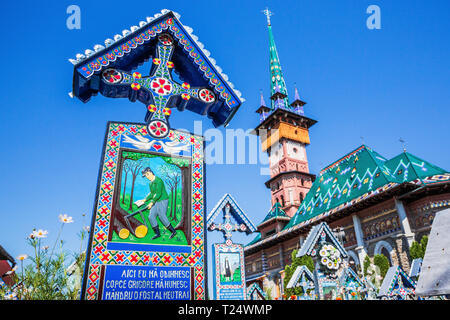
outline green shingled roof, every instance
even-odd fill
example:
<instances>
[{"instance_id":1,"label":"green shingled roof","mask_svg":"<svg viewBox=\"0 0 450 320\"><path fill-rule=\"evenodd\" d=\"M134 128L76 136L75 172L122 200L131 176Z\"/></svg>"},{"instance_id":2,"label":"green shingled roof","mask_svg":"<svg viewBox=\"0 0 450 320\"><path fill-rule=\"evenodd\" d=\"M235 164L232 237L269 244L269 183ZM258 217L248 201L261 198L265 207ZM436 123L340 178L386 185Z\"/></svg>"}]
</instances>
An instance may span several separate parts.
<instances>
[{"instance_id":1,"label":"green shingled roof","mask_svg":"<svg viewBox=\"0 0 450 320\"><path fill-rule=\"evenodd\" d=\"M422 180L427 177L434 175L442 174L446 172L445 170L432 164L413 155L407 152L404 152L386 162L386 166L389 170L396 178L400 182L412 181L418 179Z\"/></svg>"},{"instance_id":2,"label":"green shingled roof","mask_svg":"<svg viewBox=\"0 0 450 320\"><path fill-rule=\"evenodd\" d=\"M405 152L389 160L366 146L362 145L322 170L296 213L284 229L285 230L322 214L331 214L356 200L361 200L374 194L379 193L395 185L419 179L423 182L423 178L439 174L444 174L446 171L423 160L409 153Z\"/></svg>"},{"instance_id":3,"label":"green shingled roof","mask_svg":"<svg viewBox=\"0 0 450 320\"><path fill-rule=\"evenodd\" d=\"M271 220L270 219L283 217L284 218L288 218L288 217L285 211L281 208L281 204L277 201L270 210L268 214L266 216L263 221L261 221L260 225L267 221ZM261 240L261 233L258 233L256 237L245 246L247 246L251 245Z\"/></svg>"},{"instance_id":4,"label":"green shingled roof","mask_svg":"<svg viewBox=\"0 0 450 320\"><path fill-rule=\"evenodd\" d=\"M261 223L261 224L273 218L282 217L288 217L282 208L280 203L278 202L276 202Z\"/></svg>"},{"instance_id":5,"label":"green shingled roof","mask_svg":"<svg viewBox=\"0 0 450 320\"><path fill-rule=\"evenodd\" d=\"M261 235L259 232L254 239L246 245L244 246L249 246L261 240Z\"/></svg>"},{"instance_id":6,"label":"green shingled roof","mask_svg":"<svg viewBox=\"0 0 450 320\"><path fill-rule=\"evenodd\" d=\"M282 208L280 203L276 202L270 210L269 212L260 224L260 225L274 218L282 217L284 218L288 218L288 217ZM261 240L261 235L259 232L258 235L249 243L245 246L248 246Z\"/></svg>"},{"instance_id":7,"label":"green shingled roof","mask_svg":"<svg viewBox=\"0 0 450 320\"><path fill-rule=\"evenodd\" d=\"M316 179L296 213L282 231L262 240L259 233L245 248L259 244L287 234L293 230L315 222L377 194L381 194L402 183L408 183L419 186L441 183L448 183L450 179L450 173L447 171L409 153L404 152L391 159L387 159L367 146L362 145L322 170ZM262 222L268 221L271 217L272 209Z\"/></svg>"}]
</instances>

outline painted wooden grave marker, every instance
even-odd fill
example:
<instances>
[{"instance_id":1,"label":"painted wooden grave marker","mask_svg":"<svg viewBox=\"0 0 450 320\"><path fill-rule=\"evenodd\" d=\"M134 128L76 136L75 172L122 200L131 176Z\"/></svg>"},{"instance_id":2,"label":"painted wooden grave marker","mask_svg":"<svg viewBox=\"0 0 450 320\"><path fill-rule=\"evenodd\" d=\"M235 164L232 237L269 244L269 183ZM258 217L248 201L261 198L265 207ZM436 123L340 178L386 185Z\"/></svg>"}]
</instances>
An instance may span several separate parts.
<instances>
[{"instance_id":1,"label":"painted wooden grave marker","mask_svg":"<svg viewBox=\"0 0 450 320\"><path fill-rule=\"evenodd\" d=\"M243 245L233 243L232 238L233 232L244 232L247 234L257 231L255 227L230 194L225 194L215 207L209 214L207 220L207 227L209 231L218 231L223 233L225 243L217 244L213 244L213 251L214 261L213 266L214 282L214 289L213 298L216 300L246 300L246 294L245 267ZM223 223L217 223L214 222L219 215L223 215ZM232 217L236 222L232 222Z\"/></svg>"},{"instance_id":2,"label":"painted wooden grave marker","mask_svg":"<svg viewBox=\"0 0 450 320\"><path fill-rule=\"evenodd\" d=\"M105 40L105 46L97 45L70 60L74 65L73 90L70 95L86 102L98 93L110 98L128 98L131 102L140 101L146 105L147 111L144 123L108 122L101 161L81 296L82 299L170 300L183 299L205 299L207 295L205 244L204 138L200 136L172 129L168 120L174 107L179 111L188 110L209 117L215 126L227 125L243 102L242 98L218 67L190 28L180 23L178 14L169 10L162 10L160 14L150 17L111 39ZM136 69L147 61L151 63L149 75L140 74Z\"/></svg>"}]
</instances>

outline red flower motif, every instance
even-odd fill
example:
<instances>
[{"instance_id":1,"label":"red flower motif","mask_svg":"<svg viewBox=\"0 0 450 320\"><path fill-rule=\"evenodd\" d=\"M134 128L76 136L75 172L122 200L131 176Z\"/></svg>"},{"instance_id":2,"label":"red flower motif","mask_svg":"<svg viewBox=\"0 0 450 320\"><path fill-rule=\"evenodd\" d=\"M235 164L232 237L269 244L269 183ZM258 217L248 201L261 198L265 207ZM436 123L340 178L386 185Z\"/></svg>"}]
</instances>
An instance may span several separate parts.
<instances>
[{"instance_id":1,"label":"red flower motif","mask_svg":"<svg viewBox=\"0 0 450 320\"><path fill-rule=\"evenodd\" d=\"M167 79L161 78L155 78L151 83L151 87L153 90L154 91L160 95L167 95L171 93L172 89L172 85Z\"/></svg>"},{"instance_id":2,"label":"red flower motif","mask_svg":"<svg viewBox=\"0 0 450 320\"><path fill-rule=\"evenodd\" d=\"M112 83L117 83L121 81L122 77L121 73L117 71L114 69L109 69L104 72L103 73L103 79L108 82L114 84Z\"/></svg>"},{"instance_id":3,"label":"red flower motif","mask_svg":"<svg viewBox=\"0 0 450 320\"><path fill-rule=\"evenodd\" d=\"M158 137L164 135L168 129L166 125L161 121L155 121L151 123L149 127L150 130L153 135Z\"/></svg>"},{"instance_id":4,"label":"red flower motif","mask_svg":"<svg viewBox=\"0 0 450 320\"><path fill-rule=\"evenodd\" d=\"M199 93L199 96L202 101L207 103L212 102L215 100L214 94L209 90L207 89L201 89Z\"/></svg>"}]
</instances>

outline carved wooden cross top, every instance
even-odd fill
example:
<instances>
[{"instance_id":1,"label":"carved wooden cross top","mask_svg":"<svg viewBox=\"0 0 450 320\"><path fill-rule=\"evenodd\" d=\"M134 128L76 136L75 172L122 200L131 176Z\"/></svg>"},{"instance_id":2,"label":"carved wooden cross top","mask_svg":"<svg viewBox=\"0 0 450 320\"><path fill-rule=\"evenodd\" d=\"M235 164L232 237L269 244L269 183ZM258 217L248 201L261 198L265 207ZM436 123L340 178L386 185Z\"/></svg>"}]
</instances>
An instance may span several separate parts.
<instances>
[{"instance_id":1,"label":"carved wooden cross top","mask_svg":"<svg viewBox=\"0 0 450 320\"><path fill-rule=\"evenodd\" d=\"M231 207L229 203L225 205L224 210L224 222L219 224L211 223L211 224L208 228L209 231L218 231L222 232L225 239L225 241L226 245L230 245L232 244L232 240L231 240L233 231L234 232L246 232L248 227L244 224L237 224L232 222L231 219L230 209Z\"/></svg>"},{"instance_id":2,"label":"carved wooden cross top","mask_svg":"<svg viewBox=\"0 0 450 320\"><path fill-rule=\"evenodd\" d=\"M180 84L172 79L172 71L175 67L174 63L170 61L175 48L173 38L168 33L163 33L158 38L156 53L156 57L152 59L153 64L149 76L143 76L138 72L131 73L112 68L106 69L102 74L102 80L105 85L110 87L111 97L127 97L132 101L151 101L147 108L151 116L146 118L148 131L150 135L156 138L163 138L169 134L170 128L168 118L171 114L171 109L173 106L173 99L181 100L176 107L182 111L191 98L198 100L206 104L210 104L215 102L216 98L215 94L207 88L202 87L192 88L189 83L185 82ZM172 100L171 106L168 104Z\"/></svg>"}]
</instances>

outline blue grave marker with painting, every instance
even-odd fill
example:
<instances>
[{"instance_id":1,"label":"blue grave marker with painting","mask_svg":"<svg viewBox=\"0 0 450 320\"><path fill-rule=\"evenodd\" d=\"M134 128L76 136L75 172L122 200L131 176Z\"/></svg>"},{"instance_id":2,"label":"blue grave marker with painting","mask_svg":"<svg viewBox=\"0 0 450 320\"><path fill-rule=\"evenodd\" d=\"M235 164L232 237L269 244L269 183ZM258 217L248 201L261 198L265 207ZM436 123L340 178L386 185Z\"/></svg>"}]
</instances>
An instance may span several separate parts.
<instances>
[{"instance_id":1,"label":"blue grave marker with painting","mask_svg":"<svg viewBox=\"0 0 450 320\"><path fill-rule=\"evenodd\" d=\"M168 121L173 110L188 110L208 117L216 127L228 124L244 100L233 86L189 27L182 24L177 13L164 9L159 13L105 41L105 45L97 45L69 60L74 66L72 91L70 95L85 103L98 94L108 98L122 98L143 103L146 110L145 123L108 122L104 141L85 267L81 298L90 300L103 299L192 299L201 300L207 298L205 249L206 239L204 176L204 137L171 128Z\"/></svg>"},{"instance_id":2,"label":"blue grave marker with painting","mask_svg":"<svg viewBox=\"0 0 450 320\"><path fill-rule=\"evenodd\" d=\"M191 297L191 271L189 267L157 267L135 266L110 265L106 267L103 288L102 300L189 300Z\"/></svg>"},{"instance_id":3,"label":"blue grave marker with painting","mask_svg":"<svg viewBox=\"0 0 450 320\"><path fill-rule=\"evenodd\" d=\"M225 243L219 244L213 244L213 251L214 261L213 266L214 282L214 290L213 297L217 300L246 300L246 294L245 267L243 245L232 243L232 233L238 231L249 234L257 230L230 194L225 194L208 216L207 221L207 226L209 231L220 231L224 234ZM223 223L214 223L214 221L221 213L223 216ZM231 221L233 217L235 222Z\"/></svg>"}]
</instances>

